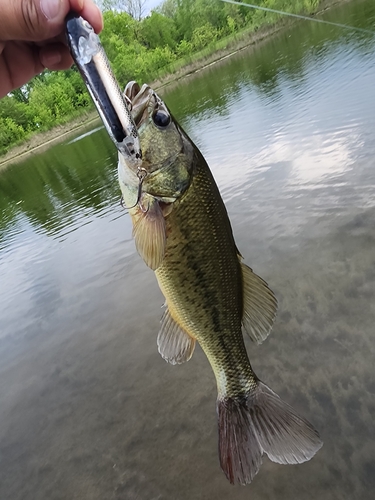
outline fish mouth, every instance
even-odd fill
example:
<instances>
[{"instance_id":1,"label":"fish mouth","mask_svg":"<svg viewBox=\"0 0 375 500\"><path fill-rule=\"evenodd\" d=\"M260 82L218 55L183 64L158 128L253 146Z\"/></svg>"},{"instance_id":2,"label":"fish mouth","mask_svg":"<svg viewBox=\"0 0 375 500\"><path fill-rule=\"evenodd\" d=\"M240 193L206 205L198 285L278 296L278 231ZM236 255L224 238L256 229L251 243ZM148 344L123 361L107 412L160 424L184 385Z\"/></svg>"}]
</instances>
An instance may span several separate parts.
<instances>
[{"instance_id":1,"label":"fish mouth","mask_svg":"<svg viewBox=\"0 0 375 500\"><path fill-rule=\"evenodd\" d=\"M136 125L138 129L142 126L153 113L157 110L163 109L164 112L169 115L169 112L163 102L148 84L143 84L141 88L138 83L134 81L130 81L125 87L124 94L126 99L131 105L131 112Z\"/></svg>"},{"instance_id":2,"label":"fish mouth","mask_svg":"<svg viewBox=\"0 0 375 500\"><path fill-rule=\"evenodd\" d=\"M152 100L154 92L148 85L144 84L141 89L138 83L134 81L130 81L126 86L124 92L125 97L131 104L131 112L136 125L138 129L145 121L148 115L149 108L153 106Z\"/></svg>"},{"instance_id":3,"label":"fish mouth","mask_svg":"<svg viewBox=\"0 0 375 500\"><path fill-rule=\"evenodd\" d=\"M160 112L169 118L168 124L172 119L169 110L161 99L149 85L143 83L142 88L136 81L130 81L126 86L124 92L125 99L130 106L132 116L139 132L142 125L147 125L156 113L160 113ZM158 162L151 162L147 164L147 169L151 175L155 171L164 170L170 168L183 149L183 145L181 144L181 149L174 154ZM144 163L151 160L147 156L147 152L144 151L144 155L143 159Z\"/></svg>"},{"instance_id":4,"label":"fish mouth","mask_svg":"<svg viewBox=\"0 0 375 500\"><path fill-rule=\"evenodd\" d=\"M139 93L141 89L139 85L136 81L130 81L126 86L124 92L125 96L133 103L133 101L135 98Z\"/></svg>"}]
</instances>

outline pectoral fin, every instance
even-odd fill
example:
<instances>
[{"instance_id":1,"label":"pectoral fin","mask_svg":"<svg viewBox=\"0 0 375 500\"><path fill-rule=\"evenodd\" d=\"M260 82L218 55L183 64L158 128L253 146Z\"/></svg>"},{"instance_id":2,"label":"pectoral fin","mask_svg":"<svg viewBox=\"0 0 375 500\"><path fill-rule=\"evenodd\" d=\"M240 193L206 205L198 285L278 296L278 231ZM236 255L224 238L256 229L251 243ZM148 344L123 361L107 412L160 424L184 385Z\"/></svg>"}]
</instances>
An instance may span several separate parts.
<instances>
[{"instance_id":1,"label":"pectoral fin","mask_svg":"<svg viewBox=\"0 0 375 500\"><path fill-rule=\"evenodd\" d=\"M162 316L161 325L157 340L158 350L162 357L168 362L172 364L180 364L189 360L192 356L195 346L195 340L184 331L171 316L168 307Z\"/></svg>"},{"instance_id":2,"label":"pectoral fin","mask_svg":"<svg viewBox=\"0 0 375 500\"><path fill-rule=\"evenodd\" d=\"M277 307L277 300L273 292L269 288L266 282L254 273L251 268L242 263L241 264L243 279L243 315L242 322L244 329L253 341L259 344L265 340L270 332L276 315Z\"/></svg>"},{"instance_id":3,"label":"pectoral fin","mask_svg":"<svg viewBox=\"0 0 375 500\"><path fill-rule=\"evenodd\" d=\"M133 222L133 236L135 240L136 247L139 253L147 265L154 270L160 266L164 257L166 245L166 231L164 215L158 201L150 196L142 197L141 203L141 207L137 207L136 212L133 210L132 216Z\"/></svg>"}]
</instances>

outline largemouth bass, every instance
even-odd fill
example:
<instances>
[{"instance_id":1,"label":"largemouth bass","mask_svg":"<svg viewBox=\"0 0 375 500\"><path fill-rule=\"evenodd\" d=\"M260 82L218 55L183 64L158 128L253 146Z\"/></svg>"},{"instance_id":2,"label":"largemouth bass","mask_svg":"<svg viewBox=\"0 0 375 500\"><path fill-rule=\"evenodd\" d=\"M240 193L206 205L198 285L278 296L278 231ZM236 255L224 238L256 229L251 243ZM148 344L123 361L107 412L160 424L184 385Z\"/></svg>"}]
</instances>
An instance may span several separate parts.
<instances>
[{"instance_id":1,"label":"largemouth bass","mask_svg":"<svg viewBox=\"0 0 375 500\"><path fill-rule=\"evenodd\" d=\"M299 415L257 377L252 369L243 340L242 327L256 343L260 343L267 337L276 315L277 303L275 296L266 283L242 262L242 258L236 246L227 212L208 165L199 151L173 118L164 103L150 87L144 84L141 90L135 82L130 82L124 92L132 104L132 114L138 129L143 153L142 168L136 168L119 154L118 174L124 201L129 208L133 223L133 233L138 251L148 266L154 270L166 303L157 340L159 352L165 360L173 364L183 363L191 358L197 340L205 353L215 374L218 392L217 405L220 464L230 483L249 484L260 468L264 452L272 461L283 464L297 464L311 459L322 445L318 433L310 423Z\"/></svg>"}]
</instances>

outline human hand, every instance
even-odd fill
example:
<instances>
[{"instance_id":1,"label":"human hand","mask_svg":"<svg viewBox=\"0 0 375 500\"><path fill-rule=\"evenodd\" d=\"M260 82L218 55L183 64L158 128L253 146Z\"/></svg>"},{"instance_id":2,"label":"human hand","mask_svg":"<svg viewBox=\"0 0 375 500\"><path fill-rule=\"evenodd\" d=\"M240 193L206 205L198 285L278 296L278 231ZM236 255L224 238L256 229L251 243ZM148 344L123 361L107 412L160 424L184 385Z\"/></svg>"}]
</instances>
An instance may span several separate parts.
<instances>
[{"instance_id":1,"label":"human hand","mask_svg":"<svg viewBox=\"0 0 375 500\"><path fill-rule=\"evenodd\" d=\"M68 69L73 62L65 42L65 17L70 10L75 11L89 22L97 33L101 32L103 22L101 12L92 0L0 0L0 98L23 85L46 68L53 70Z\"/></svg>"}]
</instances>

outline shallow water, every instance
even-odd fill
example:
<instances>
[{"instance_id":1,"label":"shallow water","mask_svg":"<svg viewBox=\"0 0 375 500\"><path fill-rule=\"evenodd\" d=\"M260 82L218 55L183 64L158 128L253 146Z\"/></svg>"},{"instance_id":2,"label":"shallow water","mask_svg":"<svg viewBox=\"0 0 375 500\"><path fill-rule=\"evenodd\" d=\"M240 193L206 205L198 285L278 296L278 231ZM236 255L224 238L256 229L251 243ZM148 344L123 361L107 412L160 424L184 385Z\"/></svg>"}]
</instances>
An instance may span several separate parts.
<instances>
[{"instance_id":1,"label":"shallow water","mask_svg":"<svg viewBox=\"0 0 375 500\"><path fill-rule=\"evenodd\" d=\"M271 285L279 300L279 314L270 337L260 348L245 340L256 374L318 427L325 444L313 460L297 467L272 464L267 458L251 486L231 487L218 466L215 406L216 392L213 374L200 348L185 366L168 366L157 353L156 339L163 300L153 275L135 252L129 218L119 204L120 195L116 177L116 154L103 129L71 140L0 172L0 499L38 499L242 499L372 499L375 485L375 380L374 367L375 345L375 37L325 26L298 22L266 43L243 51L165 91L166 103L206 157L225 200L239 248L247 263ZM371 0L354 2L326 12L326 19L371 29L375 24L375 4Z\"/></svg>"}]
</instances>

